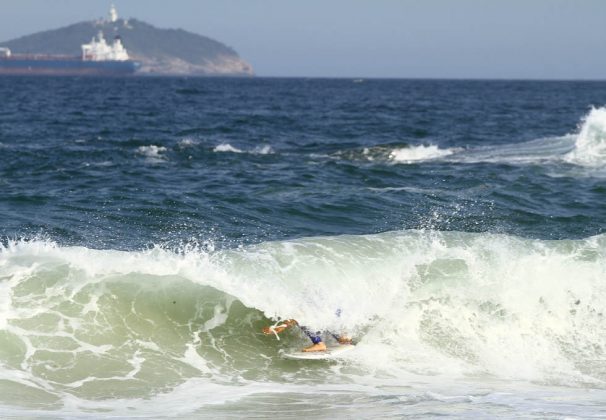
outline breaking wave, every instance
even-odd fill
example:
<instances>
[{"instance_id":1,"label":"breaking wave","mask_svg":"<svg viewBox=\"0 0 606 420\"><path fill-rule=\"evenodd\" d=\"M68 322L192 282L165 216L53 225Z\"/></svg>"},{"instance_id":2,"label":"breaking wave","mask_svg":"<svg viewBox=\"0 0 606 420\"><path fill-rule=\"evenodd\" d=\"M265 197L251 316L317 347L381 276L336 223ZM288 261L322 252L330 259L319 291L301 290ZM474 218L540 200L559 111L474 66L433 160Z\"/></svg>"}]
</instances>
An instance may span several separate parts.
<instances>
[{"instance_id":1,"label":"breaking wave","mask_svg":"<svg viewBox=\"0 0 606 420\"><path fill-rule=\"evenodd\" d=\"M440 149L438 146L432 145L427 146L423 145L415 146L404 148L394 149L389 156L394 162L403 163L411 163L442 158L451 155L457 151L457 149Z\"/></svg>"},{"instance_id":2,"label":"breaking wave","mask_svg":"<svg viewBox=\"0 0 606 420\"><path fill-rule=\"evenodd\" d=\"M464 153L452 157L452 161L460 161L465 163L484 162L518 164L561 163L568 163L584 167L592 168L603 167L606 162L606 108L593 108L583 119L580 124L578 133L564 136L538 139L527 142L497 146L489 146L470 149Z\"/></svg>"},{"instance_id":3,"label":"breaking wave","mask_svg":"<svg viewBox=\"0 0 606 420\"><path fill-rule=\"evenodd\" d=\"M165 159L165 155L164 155L168 148L162 146L152 145L148 145L146 146L141 146L137 148L137 153L143 156L152 161L161 161Z\"/></svg>"},{"instance_id":4,"label":"breaking wave","mask_svg":"<svg viewBox=\"0 0 606 420\"><path fill-rule=\"evenodd\" d=\"M603 388L606 380L606 262L606 235L579 240L544 241L490 234L405 231L375 235L327 237L265 243L246 248L218 251L192 250L176 253L159 248L135 252L66 247L43 241L9 243L0 254L0 382L20 392L45 395L48 400L65 403L66 396L90 399L116 388L138 398L201 376L211 385L222 384L243 373L247 381L288 382L287 361L280 361L280 349L305 345L305 338L294 330L279 342L258 332L273 319L294 318L314 329L349 332L360 343L347 362L366 372L385 372L390 375L453 376L484 375L574 386L578 382Z\"/></svg>"},{"instance_id":5,"label":"breaking wave","mask_svg":"<svg viewBox=\"0 0 606 420\"><path fill-rule=\"evenodd\" d=\"M447 162L474 163L504 163L516 165L521 165L547 163L567 163L594 169L606 165L606 108L593 108L582 120L577 134L571 134L558 137L541 138L526 142L494 146L483 146L468 148L441 148L436 145L379 145L357 150L340 151L333 155L338 158L353 160L362 160L381 163L399 163L408 164L442 160Z\"/></svg>"},{"instance_id":6,"label":"breaking wave","mask_svg":"<svg viewBox=\"0 0 606 420\"><path fill-rule=\"evenodd\" d=\"M572 163L592 167L606 165L606 108L593 108L590 112L584 119L579 133L576 137L575 142L574 149L565 156L566 160Z\"/></svg>"},{"instance_id":7,"label":"breaking wave","mask_svg":"<svg viewBox=\"0 0 606 420\"><path fill-rule=\"evenodd\" d=\"M227 152L238 153L242 153L244 152L240 149L236 148L227 143L222 144L218 145L212 150L215 152Z\"/></svg>"},{"instance_id":8,"label":"breaking wave","mask_svg":"<svg viewBox=\"0 0 606 420\"><path fill-rule=\"evenodd\" d=\"M356 149L340 151L328 156L333 158L351 160L358 160L379 163L393 163L406 164L417 163L447 157L464 149L452 148L442 149L435 145L420 145L398 144L385 144L383 145L377 145L360 149Z\"/></svg>"}]
</instances>

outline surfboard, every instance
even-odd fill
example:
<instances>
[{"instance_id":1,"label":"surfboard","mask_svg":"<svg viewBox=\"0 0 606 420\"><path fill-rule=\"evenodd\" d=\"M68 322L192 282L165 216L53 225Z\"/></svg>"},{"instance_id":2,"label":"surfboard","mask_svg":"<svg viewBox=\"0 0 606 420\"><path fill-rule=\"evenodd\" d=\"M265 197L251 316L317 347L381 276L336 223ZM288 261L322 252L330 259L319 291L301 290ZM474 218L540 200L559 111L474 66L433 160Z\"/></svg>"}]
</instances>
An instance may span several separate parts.
<instances>
[{"instance_id":1,"label":"surfboard","mask_svg":"<svg viewBox=\"0 0 606 420\"><path fill-rule=\"evenodd\" d=\"M344 353L353 349L356 345L348 344L343 344L345 345L328 346L326 351L318 352L302 352L304 351L285 352L281 355L286 359L299 360L322 360L333 359L338 357Z\"/></svg>"}]
</instances>

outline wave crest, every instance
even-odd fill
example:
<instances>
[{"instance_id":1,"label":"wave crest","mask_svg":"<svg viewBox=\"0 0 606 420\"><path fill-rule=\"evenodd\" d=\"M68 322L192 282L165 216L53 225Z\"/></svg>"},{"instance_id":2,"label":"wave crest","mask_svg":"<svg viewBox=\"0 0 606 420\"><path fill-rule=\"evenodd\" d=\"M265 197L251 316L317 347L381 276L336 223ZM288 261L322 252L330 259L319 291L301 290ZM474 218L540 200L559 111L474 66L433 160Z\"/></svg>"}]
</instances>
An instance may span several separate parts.
<instances>
[{"instance_id":1,"label":"wave crest","mask_svg":"<svg viewBox=\"0 0 606 420\"><path fill-rule=\"evenodd\" d=\"M606 108L603 107L599 108L593 108L583 120L579 133L576 137L574 150L573 150L565 156L565 160L580 165L593 167L602 166L606 163Z\"/></svg>"},{"instance_id":2,"label":"wave crest","mask_svg":"<svg viewBox=\"0 0 606 420\"><path fill-rule=\"evenodd\" d=\"M145 157L150 161L155 162L159 162L164 161L166 157L165 154L167 148L163 146L151 145L147 145L145 146L141 146L137 148L137 153Z\"/></svg>"},{"instance_id":3,"label":"wave crest","mask_svg":"<svg viewBox=\"0 0 606 420\"><path fill-rule=\"evenodd\" d=\"M394 372L398 370L429 374L467 374L481 371L499 377L538 380L569 384L579 381L606 384L606 372L595 369L595 362L606 353L606 284L606 235L581 240L541 241L502 235L443 232L404 231L377 235L328 237L265 243L240 249L175 253L158 248L141 252L104 251L75 247L66 248L43 242L9 244L0 251L0 328L28 351L11 356L20 361L14 367L40 362L45 345L59 346L76 355L93 354L109 363L121 352L128 352L122 374L127 378L143 357L174 368L175 360L191 359L190 364L212 376L222 377L226 368L258 365L259 352L275 358L282 343L258 334L268 317L294 318L315 329L350 332L360 340L358 350L350 357L362 366ZM76 374L67 366L55 380L76 385ZM302 345L306 339L294 331L285 341ZM266 373L259 369L254 375L262 379ZM51 342L58 334L64 344Z\"/></svg>"},{"instance_id":4,"label":"wave crest","mask_svg":"<svg viewBox=\"0 0 606 420\"><path fill-rule=\"evenodd\" d=\"M437 146L433 145L421 145L419 146L415 146L403 148L395 149L390 153L389 157L392 161L400 163L413 163L417 162L437 159L451 155L457 151L449 148L445 149L441 149Z\"/></svg>"}]
</instances>

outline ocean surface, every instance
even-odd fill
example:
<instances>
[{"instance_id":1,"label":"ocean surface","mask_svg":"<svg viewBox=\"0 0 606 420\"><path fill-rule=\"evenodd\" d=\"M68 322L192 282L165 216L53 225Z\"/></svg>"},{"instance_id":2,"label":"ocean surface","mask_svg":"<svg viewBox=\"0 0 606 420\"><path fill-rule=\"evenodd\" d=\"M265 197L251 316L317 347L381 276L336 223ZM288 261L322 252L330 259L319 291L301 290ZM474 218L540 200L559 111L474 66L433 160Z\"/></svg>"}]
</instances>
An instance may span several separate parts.
<instances>
[{"instance_id":1,"label":"ocean surface","mask_svg":"<svg viewBox=\"0 0 606 420\"><path fill-rule=\"evenodd\" d=\"M0 415L55 418L144 417L162 418L273 417L449 417L604 418L606 414L606 82L473 81L309 79L64 78L0 77ZM281 353L309 344L302 332L294 328L277 338L261 334L262 327L290 317L314 330L350 333L358 345L338 360L301 362L283 359Z\"/></svg>"}]
</instances>

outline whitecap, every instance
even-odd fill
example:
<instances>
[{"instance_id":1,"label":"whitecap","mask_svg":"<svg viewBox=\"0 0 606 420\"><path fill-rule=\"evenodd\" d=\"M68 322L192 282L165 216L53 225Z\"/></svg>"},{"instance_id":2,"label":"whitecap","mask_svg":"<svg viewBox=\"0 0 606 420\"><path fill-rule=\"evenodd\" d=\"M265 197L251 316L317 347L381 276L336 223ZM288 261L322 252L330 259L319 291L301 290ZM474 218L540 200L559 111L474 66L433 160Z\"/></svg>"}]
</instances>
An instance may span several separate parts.
<instances>
[{"instance_id":1,"label":"whitecap","mask_svg":"<svg viewBox=\"0 0 606 420\"><path fill-rule=\"evenodd\" d=\"M413 163L423 161L432 160L452 155L457 150L453 149L441 149L435 145L420 145L418 146L407 147L395 149L390 152L389 157L392 161L400 163Z\"/></svg>"},{"instance_id":2,"label":"whitecap","mask_svg":"<svg viewBox=\"0 0 606 420\"><path fill-rule=\"evenodd\" d=\"M569 162L583 166L595 167L602 166L606 163L606 107L593 108L583 120L579 134L576 136L574 149L566 155L564 159Z\"/></svg>"},{"instance_id":3,"label":"whitecap","mask_svg":"<svg viewBox=\"0 0 606 420\"><path fill-rule=\"evenodd\" d=\"M223 143L221 144L216 146L213 150L215 152L226 152L239 153L243 153L243 151L237 148L232 146L228 143Z\"/></svg>"},{"instance_id":4,"label":"whitecap","mask_svg":"<svg viewBox=\"0 0 606 420\"><path fill-rule=\"evenodd\" d=\"M147 146L141 146L137 148L137 153L152 159L162 159L165 157L161 154L167 151L166 147L153 145Z\"/></svg>"},{"instance_id":5,"label":"whitecap","mask_svg":"<svg viewBox=\"0 0 606 420\"><path fill-rule=\"evenodd\" d=\"M263 155L272 154L275 152L274 151L270 145L264 145L260 146L257 146L253 151L254 154L261 154Z\"/></svg>"},{"instance_id":6,"label":"whitecap","mask_svg":"<svg viewBox=\"0 0 606 420\"><path fill-rule=\"evenodd\" d=\"M181 139L177 144L177 148L183 149L193 147L199 144L199 141L195 139L189 137Z\"/></svg>"}]
</instances>

